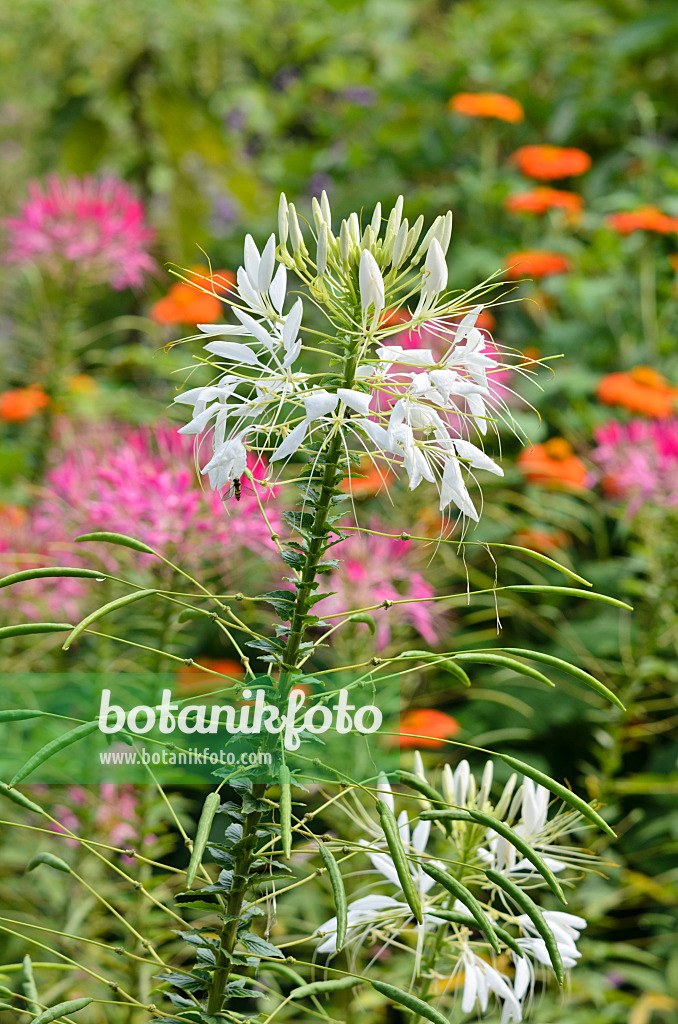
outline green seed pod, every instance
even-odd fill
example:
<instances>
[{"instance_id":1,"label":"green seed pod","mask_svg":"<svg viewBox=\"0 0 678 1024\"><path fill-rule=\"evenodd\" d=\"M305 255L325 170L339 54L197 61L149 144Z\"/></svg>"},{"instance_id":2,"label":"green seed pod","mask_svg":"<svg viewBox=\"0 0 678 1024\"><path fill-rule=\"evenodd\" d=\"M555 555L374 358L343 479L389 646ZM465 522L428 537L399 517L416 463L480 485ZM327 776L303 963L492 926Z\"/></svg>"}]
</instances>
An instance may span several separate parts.
<instances>
[{"instance_id":1,"label":"green seed pod","mask_svg":"<svg viewBox=\"0 0 678 1024\"><path fill-rule=\"evenodd\" d=\"M71 868L64 860L46 852L41 852L34 856L30 861L26 869L28 873L43 864L61 872L71 874Z\"/></svg>"},{"instance_id":2,"label":"green seed pod","mask_svg":"<svg viewBox=\"0 0 678 1024\"><path fill-rule=\"evenodd\" d=\"M428 912L430 916L441 919L456 924L472 928L477 928L477 922L472 916L459 912L443 909ZM505 929L492 920L493 929L504 944L519 956L522 957L524 952L517 943L514 937Z\"/></svg>"},{"instance_id":3,"label":"green seed pod","mask_svg":"<svg viewBox=\"0 0 678 1024\"><path fill-rule=\"evenodd\" d=\"M197 829L192 854L186 874L186 887L190 888L194 881L204 853L213 820L221 802L221 798L218 792L214 791L208 795L204 803Z\"/></svg>"},{"instance_id":4,"label":"green seed pod","mask_svg":"<svg viewBox=\"0 0 678 1024\"><path fill-rule=\"evenodd\" d=\"M411 873L395 816L386 803L381 800L377 800L377 809L380 817L380 821L387 843L401 886L405 898L415 918L419 924L423 923L422 909L419 896Z\"/></svg>"},{"instance_id":5,"label":"green seed pod","mask_svg":"<svg viewBox=\"0 0 678 1024\"><path fill-rule=\"evenodd\" d=\"M291 992L290 997L296 999L311 996L321 995L325 993L338 991L352 988L361 983L363 979L351 976L338 979L325 981L319 981L301 986Z\"/></svg>"},{"instance_id":6,"label":"green seed pod","mask_svg":"<svg viewBox=\"0 0 678 1024\"><path fill-rule=\"evenodd\" d=\"M161 557L156 551L141 541L127 535L114 532L92 532L75 538L75 542L101 542L110 543L126 547L141 552Z\"/></svg>"},{"instance_id":7,"label":"green seed pod","mask_svg":"<svg viewBox=\"0 0 678 1024\"><path fill-rule=\"evenodd\" d=\"M447 801L437 790L424 779L414 773L404 770L398 770L399 781L407 785L411 788L418 792L433 804L446 805ZM448 819L440 817L440 820L444 828L447 835L451 835L451 826ZM426 812L422 812L422 816L426 816Z\"/></svg>"},{"instance_id":8,"label":"green seed pod","mask_svg":"<svg viewBox=\"0 0 678 1024\"><path fill-rule=\"evenodd\" d=\"M291 822L291 781L289 768L284 764L279 767L278 779L280 790L280 796L279 805L281 838L284 856L286 860L289 860L291 855L292 835Z\"/></svg>"},{"instance_id":9,"label":"green seed pod","mask_svg":"<svg viewBox=\"0 0 678 1024\"><path fill-rule=\"evenodd\" d=\"M44 1011L34 1018L31 1024L49 1024L59 1018L69 1014L77 1012L94 1001L92 998L81 998L60 1003Z\"/></svg>"},{"instance_id":10,"label":"green seed pod","mask_svg":"<svg viewBox=\"0 0 678 1024\"><path fill-rule=\"evenodd\" d=\"M435 1008L416 996L387 983L370 979L366 979L376 991L420 1016L424 1017L434 1024L449 1024L448 1019Z\"/></svg>"},{"instance_id":11,"label":"green seed pod","mask_svg":"<svg viewBox=\"0 0 678 1024\"><path fill-rule=\"evenodd\" d=\"M25 778L38 767L57 753L98 729L98 719L78 726L64 735L49 742L28 760L15 774L10 783L12 787Z\"/></svg>"},{"instance_id":12,"label":"green seed pod","mask_svg":"<svg viewBox=\"0 0 678 1024\"><path fill-rule=\"evenodd\" d=\"M564 985L564 969L561 955L554 935L545 919L541 910L527 894L508 878L488 868L485 873L488 879L510 896L519 907L530 919L544 942L550 957L554 972L560 985Z\"/></svg>"},{"instance_id":13,"label":"green seed pod","mask_svg":"<svg viewBox=\"0 0 678 1024\"><path fill-rule=\"evenodd\" d=\"M19 792L13 789L9 789L6 783L0 783L0 792L17 805L34 812L40 814L44 813L41 807L29 799Z\"/></svg>"},{"instance_id":14,"label":"green seed pod","mask_svg":"<svg viewBox=\"0 0 678 1024\"><path fill-rule=\"evenodd\" d=\"M485 912L480 903L464 885L447 872L435 865L422 862L422 870L463 903L468 909L479 928L486 936L496 953L500 953L500 947L492 921Z\"/></svg>"},{"instance_id":15,"label":"green seed pod","mask_svg":"<svg viewBox=\"0 0 678 1024\"><path fill-rule=\"evenodd\" d=\"M22 960L22 988L27 1000L26 1008L34 1014L40 1014L39 996L33 972L32 962L30 957L27 953Z\"/></svg>"},{"instance_id":16,"label":"green seed pod","mask_svg":"<svg viewBox=\"0 0 678 1024\"><path fill-rule=\"evenodd\" d=\"M68 650L71 644L88 626L102 618L109 613L152 595L156 594L158 591L154 589L139 590L124 596L108 603L92 612L78 623L66 639L61 649Z\"/></svg>"},{"instance_id":17,"label":"green seed pod","mask_svg":"<svg viewBox=\"0 0 678 1024\"><path fill-rule=\"evenodd\" d=\"M339 952L342 948L345 940L347 929L347 900L342 876L339 867L333 854L325 844L320 843L320 854L329 876L333 892L337 919L336 947Z\"/></svg>"}]
</instances>

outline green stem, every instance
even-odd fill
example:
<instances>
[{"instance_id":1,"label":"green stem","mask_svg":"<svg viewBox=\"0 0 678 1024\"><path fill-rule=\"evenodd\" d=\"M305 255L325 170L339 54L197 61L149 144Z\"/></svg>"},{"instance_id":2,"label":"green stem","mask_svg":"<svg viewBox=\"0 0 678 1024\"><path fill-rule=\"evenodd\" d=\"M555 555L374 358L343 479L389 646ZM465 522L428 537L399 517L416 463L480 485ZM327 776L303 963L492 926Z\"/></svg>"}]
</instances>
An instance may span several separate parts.
<instances>
[{"instance_id":1,"label":"green stem","mask_svg":"<svg viewBox=\"0 0 678 1024\"><path fill-rule=\"evenodd\" d=\"M305 633L318 567L324 556L329 540L328 517L332 498L338 483L343 477L343 436L338 428L330 440L325 457L325 463L311 531L311 539L297 585L289 632L282 656L282 668L278 691L278 705L285 701L298 665L300 649ZM253 810L244 817L240 849L235 859L232 883L225 910L226 920L223 928L208 997L207 1013L218 1014L222 1009L231 966L231 957L237 941L237 931L249 878L250 865L256 848L258 827L262 816L262 811ZM358 341L348 352L345 359L342 387L351 389L355 381ZM252 795L255 800L262 800L267 787L266 782L253 785Z\"/></svg>"}]
</instances>

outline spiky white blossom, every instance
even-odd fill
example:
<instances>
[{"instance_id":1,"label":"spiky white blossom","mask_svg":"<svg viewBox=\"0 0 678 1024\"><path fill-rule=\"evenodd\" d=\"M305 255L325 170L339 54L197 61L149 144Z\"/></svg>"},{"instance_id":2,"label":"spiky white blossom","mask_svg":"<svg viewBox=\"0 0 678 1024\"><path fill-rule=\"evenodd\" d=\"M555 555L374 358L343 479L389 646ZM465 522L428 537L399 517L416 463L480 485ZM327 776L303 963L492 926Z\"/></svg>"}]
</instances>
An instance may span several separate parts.
<instances>
[{"instance_id":1,"label":"spiky white blossom","mask_svg":"<svg viewBox=\"0 0 678 1024\"><path fill-rule=\"evenodd\" d=\"M197 325L210 338L204 348L221 374L212 384L177 395L177 402L193 405L193 416L182 432L198 435L212 429L213 454L208 472L213 487L223 486L242 464L240 445L267 455L272 463L283 463L311 441L324 443L340 432L343 449L404 468L411 490L426 481L437 487L441 512L455 509L476 522L479 514L468 490L468 477L478 470L502 475L502 470L469 435L484 435L495 418L487 373L502 367L498 360L485 354L485 335L474 326L482 306L444 298L448 275L445 258L452 227L452 214L437 218L414 253L424 221L421 217L410 229L400 198L388 218L383 238L381 204L362 233L357 213L342 222L338 239L332 234L330 205L325 193L312 205L316 234L315 264L308 255L294 206L281 196L278 214L280 245L272 234L260 252L250 234L245 238L244 264L237 272L237 296L230 301L237 324ZM324 385L321 373L311 374L303 357L306 346L318 349L305 339L303 299L297 298L286 313L287 269L293 269L309 287L312 299L333 325L330 333L347 340L353 352L353 374L343 385ZM427 348L405 349L390 342L399 327L383 317L387 307L402 304L402 294L420 293L419 304L411 314L413 330L425 326L448 343L442 355ZM359 309L351 308L350 294L359 301ZM466 311L457 327L449 323Z\"/></svg>"},{"instance_id":2,"label":"spiky white blossom","mask_svg":"<svg viewBox=\"0 0 678 1024\"><path fill-rule=\"evenodd\" d=\"M544 941L537 933L533 923L527 915L520 915L516 921L525 934L515 941L524 953L522 957L512 954L515 965L514 992L516 998L522 1001L534 986L535 978L535 970L530 958L550 969L551 961ZM542 913L555 939L565 969L574 968L581 954L576 945L582 930L587 927L587 922L579 916L564 912L546 910Z\"/></svg>"}]
</instances>

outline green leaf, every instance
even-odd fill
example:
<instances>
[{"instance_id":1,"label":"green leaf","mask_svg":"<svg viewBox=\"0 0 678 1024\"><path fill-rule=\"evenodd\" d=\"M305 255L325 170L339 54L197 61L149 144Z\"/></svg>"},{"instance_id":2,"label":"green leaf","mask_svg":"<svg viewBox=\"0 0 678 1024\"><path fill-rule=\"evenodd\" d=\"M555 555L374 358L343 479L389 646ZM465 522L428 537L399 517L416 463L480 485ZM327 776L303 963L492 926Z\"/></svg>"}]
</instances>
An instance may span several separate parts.
<instances>
[{"instance_id":1,"label":"green leaf","mask_svg":"<svg viewBox=\"0 0 678 1024\"><path fill-rule=\"evenodd\" d=\"M163 558L160 554L140 540L127 535L114 532L94 532L75 537L75 542L103 542L110 543L126 547L141 552Z\"/></svg>"},{"instance_id":2,"label":"green leaf","mask_svg":"<svg viewBox=\"0 0 678 1024\"><path fill-rule=\"evenodd\" d=\"M251 932L247 932L239 935L239 940L249 953L262 957L284 958L284 954L276 947L259 936Z\"/></svg>"},{"instance_id":3,"label":"green leaf","mask_svg":"<svg viewBox=\"0 0 678 1024\"><path fill-rule=\"evenodd\" d=\"M159 593L154 589L148 589L134 592L112 601L97 609L78 623L67 638L62 647L63 651L68 650L72 642L91 624L107 615L108 613L131 604L144 598Z\"/></svg>"}]
</instances>

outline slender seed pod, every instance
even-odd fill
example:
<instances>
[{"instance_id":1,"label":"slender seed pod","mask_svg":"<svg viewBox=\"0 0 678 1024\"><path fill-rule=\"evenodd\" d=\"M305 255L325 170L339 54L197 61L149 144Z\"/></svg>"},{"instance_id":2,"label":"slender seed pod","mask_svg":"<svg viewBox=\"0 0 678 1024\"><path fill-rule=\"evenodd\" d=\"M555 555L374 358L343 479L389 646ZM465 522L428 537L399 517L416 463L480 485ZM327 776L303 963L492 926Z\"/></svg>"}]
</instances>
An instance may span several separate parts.
<instances>
[{"instance_id":1,"label":"slender seed pod","mask_svg":"<svg viewBox=\"0 0 678 1024\"><path fill-rule=\"evenodd\" d=\"M499 754L503 761L510 767L515 769L561 798L585 817L612 837L616 837L615 832L599 814L585 801L563 785L553 780L548 776L525 763L508 755Z\"/></svg>"},{"instance_id":2,"label":"slender seed pod","mask_svg":"<svg viewBox=\"0 0 678 1024\"><path fill-rule=\"evenodd\" d=\"M44 814L42 808L19 792L13 789L9 789L6 783L0 783L0 793L19 806L39 814Z\"/></svg>"},{"instance_id":3,"label":"slender seed pod","mask_svg":"<svg viewBox=\"0 0 678 1024\"><path fill-rule=\"evenodd\" d=\"M89 541L111 543L145 553L161 557L155 550L143 542L133 537L123 534L107 531L99 531L77 536L74 540L79 543Z\"/></svg>"},{"instance_id":4,"label":"slender seed pod","mask_svg":"<svg viewBox=\"0 0 678 1024\"><path fill-rule=\"evenodd\" d=\"M62 647L64 651L68 650L71 644L89 625L103 617L110 612L126 606L144 598L155 594L159 591L155 589L139 590L124 596L108 603L92 612L78 623L66 639Z\"/></svg>"},{"instance_id":5,"label":"slender seed pod","mask_svg":"<svg viewBox=\"0 0 678 1024\"><path fill-rule=\"evenodd\" d=\"M59 632L63 632L72 628L72 624L68 623L34 622L28 622L0 628L0 639L16 636L20 636Z\"/></svg>"},{"instance_id":6,"label":"slender seed pod","mask_svg":"<svg viewBox=\"0 0 678 1024\"><path fill-rule=\"evenodd\" d=\"M290 998L296 999L311 996L321 995L325 993L339 991L352 988L362 983L363 979L349 976L337 979L316 982L307 984L299 987L290 992Z\"/></svg>"},{"instance_id":7,"label":"slender seed pod","mask_svg":"<svg viewBox=\"0 0 678 1024\"><path fill-rule=\"evenodd\" d=\"M186 874L186 887L190 888L195 880L209 836L212 823L221 801L220 793L214 791L208 795L204 803L197 829L191 857Z\"/></svg>"},{"instance_id":8,"label":"slender seed pod","mask_svg":"<svg viewBox=\"0 0 678 1024\"><path fill-rule=\"evenodd\" d=\"M289 768L284 764L279 767L278 778L280 793L279 807L280 817L280 825L282 846L285 859L289 861L291 854L292 835L291 826L291 781Z\"/></svg>"},{"instance_id":9,"label":"slender seed pod","mask_svg":"<svg viewBox=\"0 0 678 1024\"><path fill-rule=\"evenodd\" d=\"M27 872L31 872L37 867L43 864L61 872L71 874L71 868L65 861L47 852L41 852L34 856L30 861L26 869Z\"/></svg>"},{"instance_id":10,"label":"slender seed pod","mask_svg":"<svg viewBox=\"0 0 678 1024\"><path fill-rule=\"evenodd\" d=\"M377 800L377 807L381 824L387 843L401 886L405 898L415 918L419 924L423 924L423 918L420 898L411 873L395 816L386 803L381 800Z\"/></svg>"},{"instance_id":11,"label":"slender seed pod","mask_svg":"<svg viewBox=\"0 0 678 1024\"><path fill-rule=\"evenodd\" d=\"M401 783L403 783L418 792L434 805L446 805L447 801L436 789L420 776L405 770L398 770L397 774ZM446 834L451 835L451 826L449 822L449 817L445 818L442 814L435 820L440 820L445 830ZM431 818L433 815L423 812L421 818Z\"/></svg>"},{"instance_id":12,"label":"slender seed pod","mask_svg":"<svg viewBox=\"0 0 678 1024\"><path fill-rule=\"evenodd\" d=\"M48 743L32 756L15 774L10 783L10 787L14 786L25 778L38 767L60 751L83 738L97 729L100 723L96 720L76 727L63 736L56 738Z\"/></svg>"},{"instance_id":13,"label":"slender seed pod","mask_svg":"<svg viewBox=\"0 0 678 1024\"><path fill-rule=\"evenodd\" d=\"M27 1009L34 1014L40 1014L39 996L33 972L31 957L27 953L22 960L22 971L21 975L23 992L27 1000L26 1010Z\"/></svg>"},{"instance_id":14,"label":"slender seed pod","mask_svg":"<svg viewBox=\"0 0 678 1024\"><path fill-rule=\"evenodd\" d=\"M553 872L543 860L516 831L493 815L474 809L466 810L437 810L423 811L420 816L422 820L461 821L476 823L494 831L519 851L535 868L544 879L561 902L567 905L563 891Z\"/></svg>"},{"instance_id":15,"label":"slender seed pod","mask_svg":"<svg viewBox=\"0 0 678 1024\"><path fill-rule=\"evenodd\" d=\"M85 997L60 1003L44 1011L37 1016L33 1018L31 1024L49 1024L59 1018L76 1012L82 1009L94 1001L92 998Z\"/></svg>"},{"instance_id":16,"label":"slender seed pod","mask_svg":"<svg viewBox=\"0 0 678 1024\"><path fill-rule=\"evenodd\" d=\"M338 952L342 949L346 936L348 919L347 914L347 901L342 874L332 852L325 844L320 843L320 854L327 871L332 887L337 919L336 946Z\"/></svg>"},{"instance_id":17,"label":"slender seed pod","mask_svg":"<svg viewBox=\"0 0 678 1024\"><path fill-rule=\"evenodd\" d=\"M467 907L480 929L485 935L496 952L500 953L500 946L491 920L485 912L479 902L464 885L447 872L433 864L422 862L422 870L441 885Z\"/></svg>"},{"instance_id":18,"label":"slender seed pod","mask_svg":"<svg viewBox=\"0 0 678 1024\"><path fill-rule=\"evenodd\" d=\"M465 926L471 928L477 928L477 923L472 916L455 911L451 911L446 909L442 909L428 912L429 916L441 919L456 924ZM520 957L524 957L524 952L510 933L499 925L493 919L492 923L494 930L503 943Z\"/></svg>"},{"instance_id":19,"label":"slender seed pod","mask_svg":"<svg viewBox=\"0 0 678 1024\"><path fill-rule=\"evenodd\" d=\"M30 709L8 709L0 711L0 723L10 721L19 721L26 720L47 715L49 713L38 710Z\"/></svg>"},{"instance_id":20,"label":"slender seed pod","mask_svg":"<svg viewBox=\"0 0 678 1024\"><path fill-rule=\"evenodd\" d=\"M560 985L564 985L564 969L561 955L555 937L543 915L542 911L527 894L508 878L488 868L486 872L487 878L511 897L520 908L530 919L544 942L550 957L554 972Z\"/></svg>"},{"instance_id":21,"label":"slender seed pod","mask_svg":"<svg viewBox=\"0 0 678 1024\"><path fill-rule=\"evenodd\" d=\"M442 1013L426 1002L413 994L404 991L390 984L368 978L369 983L376 991L420 1016L424 1017L434 1024L449 1024L448 1020Z\"/></svg>"}]
</instances>

